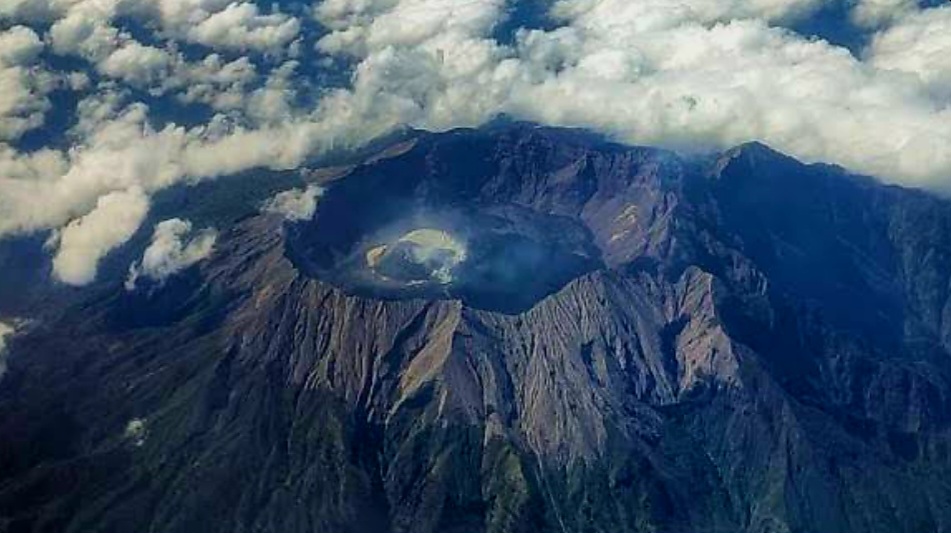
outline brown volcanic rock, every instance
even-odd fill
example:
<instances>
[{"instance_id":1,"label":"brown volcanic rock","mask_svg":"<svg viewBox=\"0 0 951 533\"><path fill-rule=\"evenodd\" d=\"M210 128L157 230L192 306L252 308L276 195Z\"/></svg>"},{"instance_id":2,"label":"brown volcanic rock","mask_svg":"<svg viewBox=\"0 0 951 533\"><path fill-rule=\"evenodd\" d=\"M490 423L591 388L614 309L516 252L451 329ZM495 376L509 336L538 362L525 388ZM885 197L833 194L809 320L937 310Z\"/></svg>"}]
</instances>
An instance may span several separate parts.
<instances>
[{"instance_id":1,"label":"brown volcanic rock","mask_svg":"<svg viewBox=\"0 0 951 533\"><path fill-rule=\"evenodd\" d=\"M755 144L710 161L686 161L666 152L613 145L577 132L517 126L430 136L354 168L328 190L314 222L286 226L270 215L250 218L224 232L212 260L166 285L142 293L101 293L14 342L10 371L0 387L0 500L0 531L329 532L854 532L951 531L951 451L946 306L949 270L942 270L951 210L945 202L796 162ZM504 287L488 295L475 282L444 292L375 292L362 281L337 275L375 238L419 215L483 243L471 271Z\"/></svg>"}]
</instances>

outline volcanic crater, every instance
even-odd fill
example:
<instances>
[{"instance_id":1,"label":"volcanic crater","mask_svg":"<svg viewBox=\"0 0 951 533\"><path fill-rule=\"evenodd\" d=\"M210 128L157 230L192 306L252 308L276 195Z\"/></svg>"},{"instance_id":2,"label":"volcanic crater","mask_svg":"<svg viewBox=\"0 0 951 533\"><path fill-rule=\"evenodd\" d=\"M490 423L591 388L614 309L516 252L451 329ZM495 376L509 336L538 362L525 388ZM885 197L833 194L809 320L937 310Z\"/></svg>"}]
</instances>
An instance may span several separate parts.
<instances>
[{"instance_id":1,"label":"volcanic crater","mask_svg":"<svg viewBox=\"0 0 951 533\"><path fill-rule=\"evenodd\" d=\"M491 197L450 193L464 188L451 186L452 176L442 176L440 184L423 172L412 175L396 171L383 163L360 168L328 189L313 220L287 226L286 255L304 274L340 288L351 295L388 299L453 299L478 309L511 314L523 312L580 276L603 267L601 255L589 230L576 220L530 209L502 193Z\"/></svg>"}]
</instances>

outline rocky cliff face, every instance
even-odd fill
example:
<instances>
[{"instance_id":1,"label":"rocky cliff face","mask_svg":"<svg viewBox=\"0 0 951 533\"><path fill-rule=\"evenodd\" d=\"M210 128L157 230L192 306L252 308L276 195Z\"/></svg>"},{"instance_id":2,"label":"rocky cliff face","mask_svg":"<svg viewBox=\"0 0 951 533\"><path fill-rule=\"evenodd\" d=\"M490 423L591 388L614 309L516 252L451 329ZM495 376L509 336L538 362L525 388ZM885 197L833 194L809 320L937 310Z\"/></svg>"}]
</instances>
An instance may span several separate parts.
<instances>
[{"instance_id":1,"label":"rocky cliff face","mask_svg":"<svg viewBox=\"0 0 951 533\"><path fill-rule=\"evenodd\" d=\"M248 218L226 231L211 261L160 287L130 293L114 288L89 297L12 342L10 368L0 387L0 531L436 533L507 532L951 532L951 204L920 193L885 187L826 166L807 166L754 144L715 157L687 160L662 151L614 145L582 133L518 125L419 137L415 143L359 165L331 185L313 222L288 225L270 215ZM400 284L361 268L367 251L408 229L435 226L469 245L466 261L453 278Z\"/></svg>"}]
</instances>

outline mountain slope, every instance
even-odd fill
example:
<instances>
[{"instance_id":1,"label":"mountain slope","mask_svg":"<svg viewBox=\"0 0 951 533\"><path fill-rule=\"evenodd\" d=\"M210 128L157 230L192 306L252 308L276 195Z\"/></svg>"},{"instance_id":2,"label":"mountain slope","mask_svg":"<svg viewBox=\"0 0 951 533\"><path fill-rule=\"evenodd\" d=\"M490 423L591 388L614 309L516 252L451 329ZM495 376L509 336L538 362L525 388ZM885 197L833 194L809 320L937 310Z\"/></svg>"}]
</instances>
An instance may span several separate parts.
<instances>
[{"instance_id":1,"label":"mountain slope","mask_svg":"<svg viewBox=\"0 0 951 533\"><path fill-rule=\"evenodd\" d=\"M951 532L951 400L949 304L951 205L921 193L882 186L826 166L806 166L754 143L714 157L688 160L659 150L618 146L580 132L509 125L423 136L382 158L369 158L329 188L313 221L289 225L272 216L247 217L224 233L211 260L164 285L128 294L117 287L98 291L13 342L10 369L0 384L0 531L443 532ZM470 256L451 283L397 283L365 268L365 253L410 229L435 225L466 241Z\"/></svg>"}]
</instances>

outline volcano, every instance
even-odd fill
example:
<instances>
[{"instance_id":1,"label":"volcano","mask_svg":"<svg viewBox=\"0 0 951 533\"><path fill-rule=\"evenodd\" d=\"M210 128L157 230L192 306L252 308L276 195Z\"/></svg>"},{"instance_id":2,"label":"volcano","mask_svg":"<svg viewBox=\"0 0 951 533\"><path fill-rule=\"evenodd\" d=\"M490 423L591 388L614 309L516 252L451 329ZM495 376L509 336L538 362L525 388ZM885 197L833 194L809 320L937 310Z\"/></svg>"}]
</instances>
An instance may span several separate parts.
<instances>
[{"instance_id":1,"label":"volcano","mask_svg":"<svg viewBox=\"0 0 951 533\"><path fill-rule=\"evenodd\" d=\"M9 342L8 370L0 384L0 532L632 533L912 533L951 530L951 203L918 191L890 187L827 165L806 165L755 143L707 156L684 157L662 150L616 144L585 132L498 123L481 129L424 134L334 174L311 221L287 221L271 213L242 217L222 231L211 259L148 291L124 291L120 282L75 296Z\"/></svg>"}]
</instances>

